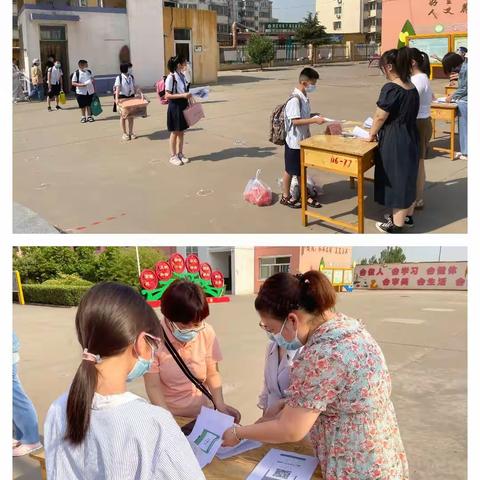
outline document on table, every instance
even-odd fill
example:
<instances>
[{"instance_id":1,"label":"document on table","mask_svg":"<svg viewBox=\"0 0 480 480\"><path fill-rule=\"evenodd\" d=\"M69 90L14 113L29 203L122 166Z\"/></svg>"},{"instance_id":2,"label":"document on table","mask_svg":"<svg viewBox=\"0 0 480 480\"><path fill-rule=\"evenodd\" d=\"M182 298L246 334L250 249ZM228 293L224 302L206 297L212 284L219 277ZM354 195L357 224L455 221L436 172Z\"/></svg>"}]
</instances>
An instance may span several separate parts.
<instances>
[{"instance_id":1,"label":"document on table","mask_svg":"<svg viewBox=\"0 0 480 480\"><path fill-rule=\"evenodd\" d=\"M246 480L310 480L313 475L318 464L318 459L314 457L276 449L271 449L255 468Z\"/></svg>"},{"instance_id":2,"label":"document on table","mask_svg":"<svg viewBox=\"0 0 480 480\"><path fill-rule=\"evenodd\" d=\"M196 97L198 97L202 99L207 99L209 95L210 89L210 87L206 86L208 87L200 87L192 88L189 90L192 95Z\"/></svg>"},{"instance_id":3,"label":"document on table","mask_svg":"<svg viewBox=\"0 0 480 480\"><path fill-rule=\"evenodd\" d=\"M324 121L327 123L346 123L346 120L337 120L327 117L323 117ZM316 115L312 117L315 118L319 118L322 116L318 115Z\"/></svg>"},{"instance_id":4,"label":"document on table","mask_svg":"<svg viewBox=\"0 0 480 480\"><path fill-rule=\"evenodd\" d=\"M222 460L236 456L248 451L253 450L262 446L261 442L249 440L242 440L239 444L233 447L221 447L218 451L216 457Z\"/></svg>"},{"instance_id":5,"label":"document on table","mask_svg":"<svg viewBox=\"0 0 480 480\"><path fill-rule=\"evenodd\" d=\"M221 446L223 434L227 429L233 425L234 421L234 417L227 415L203 406L191 433L187 438L194 453L202 469L211 462Z\"/></svg>"},{"instance_id":6,"label":"document on table","mask_svg":"<svg viewBox=\"0 0 480 480\"><path fill-rule=\"evenodd\" d=\"M436 99L435 102L438 103L446 103L446 98L448 97L440 97Z\"/></svg>"},{"instance_id":7,"label":"document on table","mask_svg":"<svg viewBox=\"0 0 480 480\"><path fill-rule=\"evenodd\" d=\"M363 139L369 139L370 137L370 133L367 131L357 126L353 129L352 133L354 136Z\"/></svg>"},{"instance_id":8,"label":"document on table","mask_svg":"<svg viewBox=\"0 0 480 480\"><path fill-rule=\"evenodd\" d=\"M373 119L372 117L368 117L363 124L364 128L371 128L373 125Z\"/></svg>"}]
</instances>

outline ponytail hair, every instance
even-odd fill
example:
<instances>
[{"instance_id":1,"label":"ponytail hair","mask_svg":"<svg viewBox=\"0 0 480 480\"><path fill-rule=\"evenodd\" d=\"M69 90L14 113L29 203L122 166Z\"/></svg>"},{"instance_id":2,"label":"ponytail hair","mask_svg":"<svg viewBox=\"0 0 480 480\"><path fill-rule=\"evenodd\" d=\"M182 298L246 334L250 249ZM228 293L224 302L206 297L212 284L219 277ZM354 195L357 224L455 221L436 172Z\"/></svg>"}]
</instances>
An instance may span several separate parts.
<instances>
[{"instance_id":1,"label":"ponytail hair","mask_svg":"<svg viewBox=\"0 0 480 480\"><path fill-rule=\"evenodd\" d=\"M262 286L255 301L255 307L258 312L267 314L276 319L282 321L294 310L301 309L311 314L317 315L321 315L325 312L334 308L336 303L336 293L332 285L328 279L323 273L312 270L300 275L294 275L287 273L278 273L268 278Z\"/></svg>"},{"instance_id":2,"label":"ponytail hair","mask_svg":"<svg viewBox=\"0 0 480 480\"><path fill-rule=\"evenodd\" d=\"M177 70L178 66L186 62L186 58L182 55L178 55L170 58L167 63L167 66L170 72L173 73Z\"/></svg>"},{"instance_id":3,"label":"ponytail hair","mask_svg":"<svg viewBox=\"0 0 480 480\"><path fill-rule=\"evenodd\" d=\"M386 65L392 65L395 72L404 83L408 83L411 77L412 59L409 47L403 47L399 49L392 49L387 51L381 56L380 63L380 68L385 72Z\"/></svg>"},{"instance_id":4,"label":"ponytail hair","mask_svg":"<svg viewBox=\"0 0 480 480\"><path fill-rule=\"evenodd\" d=\"M98 373L96 365L104 358L118 355L124 352L127 347L135 342L140 333L145 332L155 336L160 336L160 325L156 314L139 293L129 286L118 283L107 282L95 285L83 297L80 302L75 321L77 336L82 349L87 351L76 373L69 391L67 403L67 427L65 439L75 445L82 443L89 429L92 403L98 380ZM91 360L96 357L96 361Z\"/></svg>"},{"instance_id":5,"label":"ponytail hair","mask_svg":"<svg viewBox=\"0 0 480 480\"><path fill-rule=\"evenodd\" d=\"M416 48L410 48L410 52L412 60L416 62L420 71L430 77L431 71L431 67L429 58L428 54Z\"/></svg>"}]
</instances>

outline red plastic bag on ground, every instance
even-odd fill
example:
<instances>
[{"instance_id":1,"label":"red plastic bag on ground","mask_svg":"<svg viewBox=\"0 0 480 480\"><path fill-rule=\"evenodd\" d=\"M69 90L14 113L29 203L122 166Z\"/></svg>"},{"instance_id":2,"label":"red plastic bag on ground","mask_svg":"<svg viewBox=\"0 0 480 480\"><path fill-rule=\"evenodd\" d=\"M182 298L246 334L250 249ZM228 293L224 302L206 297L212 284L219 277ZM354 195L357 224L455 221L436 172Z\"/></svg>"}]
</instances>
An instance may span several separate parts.
<instances>
[{"instance_id":1,"label":"red plastic bag on ground","mask_svg":"<svg viewBox=\"0 0 480 480\"><path fill-rule=\"evenodd\" d=\"M243 194L245 200L249 203L259 206L268 206L272 204L272 191L270 187L265 183L259 179L260 174L262 170L258 169L255 177L249 180Z\"/></svg>"}]
</instances>

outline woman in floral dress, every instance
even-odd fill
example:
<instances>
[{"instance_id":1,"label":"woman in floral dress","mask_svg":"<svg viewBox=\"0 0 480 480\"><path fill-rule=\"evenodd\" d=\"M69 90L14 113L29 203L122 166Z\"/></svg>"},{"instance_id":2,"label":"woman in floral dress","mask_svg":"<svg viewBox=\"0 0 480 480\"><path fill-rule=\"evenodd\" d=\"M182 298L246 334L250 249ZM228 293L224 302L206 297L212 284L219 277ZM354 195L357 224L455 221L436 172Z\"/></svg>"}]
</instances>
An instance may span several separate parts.
<instances>
[{"instance_id":1,"label":"woman in floral dress","mask_svg":"<svg viewBox=\"0 0 480 480\"><path fill-rule=\"evenodd\" d=\"M306 346L292 365L290 386L286 399L278 404L278 414L273 420L258 424L229 428L224 435L224 446L233 446L243 439L257 440L267 443L281 443L301 441L310 431L310 437L325 480L408 480L408 466L391 398L391 381L382 351L376 342L359 321L334 312L336 295L328 279L319 272L311 271L298 277L285 273L279 273L269 278L262 287L255 302L255 306L261 318L260 326L273 338L287 348Z\"/></svg>"}]
</instances>

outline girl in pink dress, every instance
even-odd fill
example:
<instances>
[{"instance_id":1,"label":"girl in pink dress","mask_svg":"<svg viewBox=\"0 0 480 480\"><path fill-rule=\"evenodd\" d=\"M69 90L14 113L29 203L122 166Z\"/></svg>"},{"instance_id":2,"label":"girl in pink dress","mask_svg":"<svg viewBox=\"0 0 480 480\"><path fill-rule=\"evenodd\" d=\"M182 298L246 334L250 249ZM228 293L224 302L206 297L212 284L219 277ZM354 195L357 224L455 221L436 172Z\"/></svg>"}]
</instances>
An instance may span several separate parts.
<instances>
[{"instance_id":1,"label":"girl in pink dress","mask_svg":"<svg viewBox=\"0 0 480 480\"><path fill-rule=\"evenodd\" d=\"M391 381L383 354L378 344L359 321L334 312L336 294L328 279L316 270L297 277L286 273L279 273L269 278L262 287L255 302L255 306L261 318L260 326L268 333L280 339L285 347L304 347L291 368L291 382L286 401L279 402L277 415L273 420L258 424L245 426L236 425L224 433L224 446L234 446L242 439L251 439L273 444L299 441L309 434L325 480L408 480L408 466L391 398Z\"/></svg>"}]
</instances>

